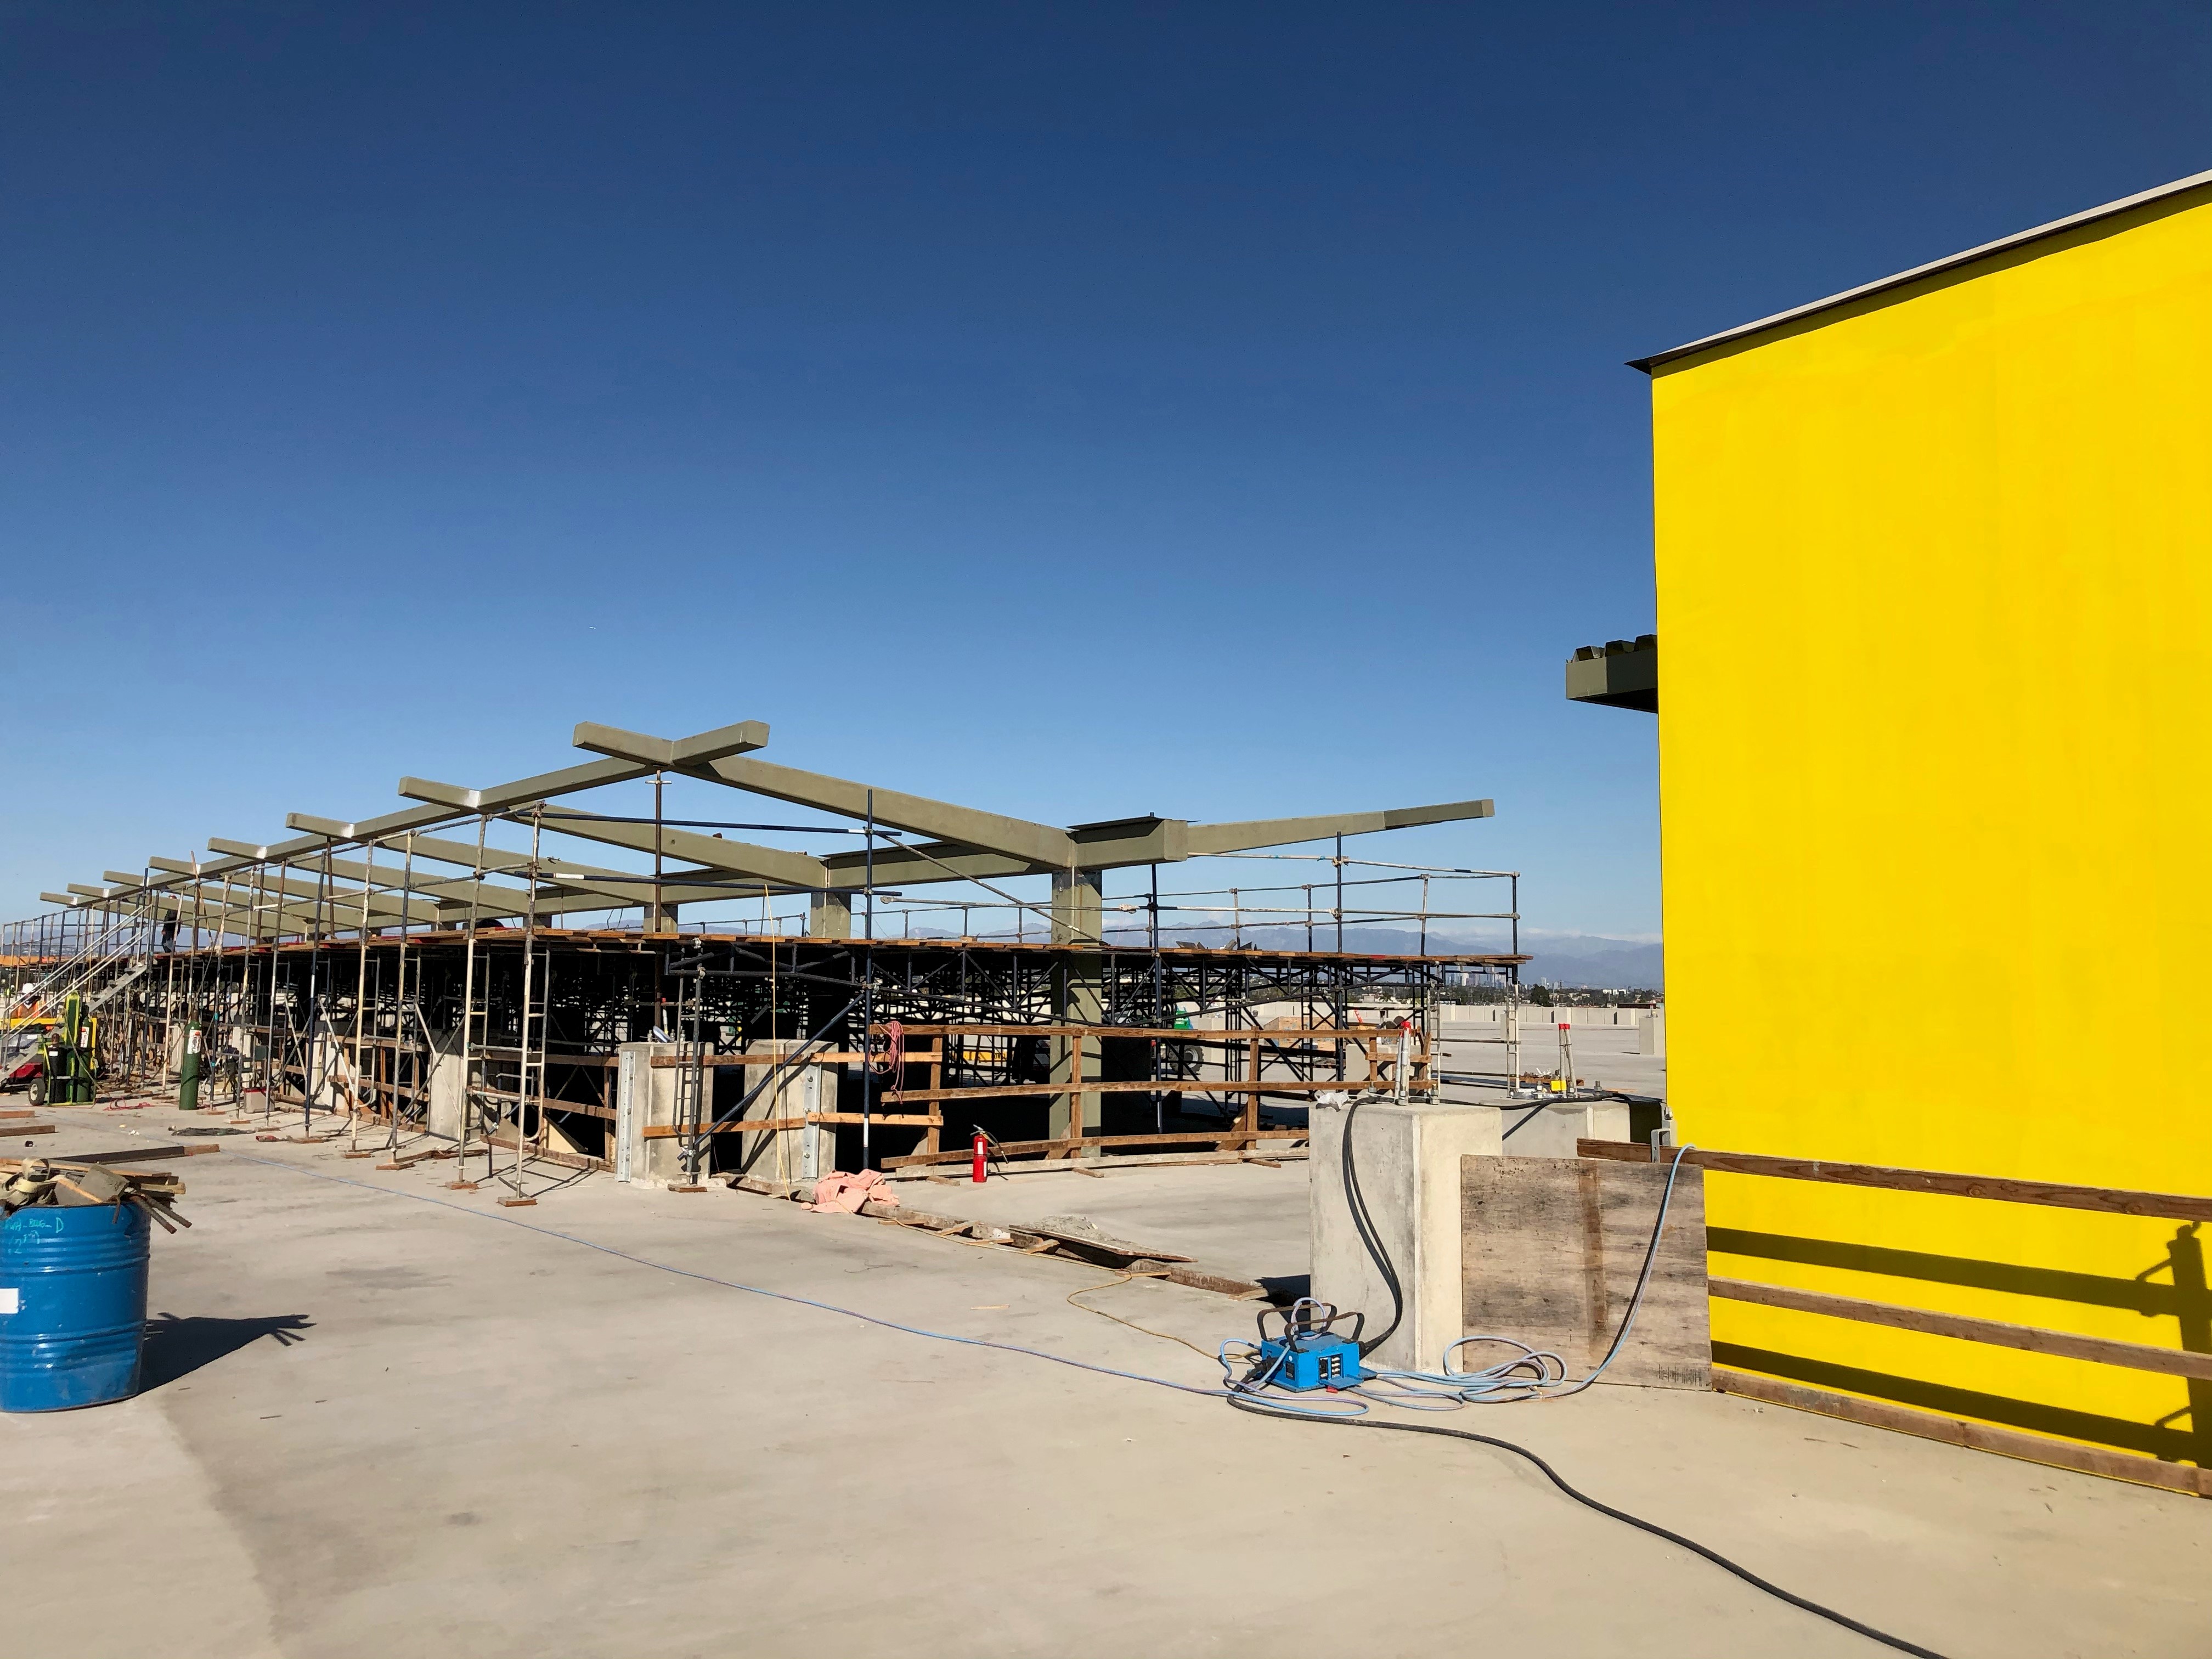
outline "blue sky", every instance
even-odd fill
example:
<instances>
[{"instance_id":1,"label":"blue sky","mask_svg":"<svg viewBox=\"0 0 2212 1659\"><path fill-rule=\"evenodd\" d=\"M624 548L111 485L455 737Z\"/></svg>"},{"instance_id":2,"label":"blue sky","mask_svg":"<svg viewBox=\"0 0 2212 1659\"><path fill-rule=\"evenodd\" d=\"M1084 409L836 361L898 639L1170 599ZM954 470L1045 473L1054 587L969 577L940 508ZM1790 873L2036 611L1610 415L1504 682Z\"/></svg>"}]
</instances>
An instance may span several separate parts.
<instances>
[{"instance_id":1,"label":"blue sky","mask_svg":"<svg viewBox=\"0 0 2212 1659\"><path fill-rule=\"evenodd\" d=\"M1646 384L1623 360L2212 165L2212 16L2202 5L521 7L9 5L1 8L0 510L14 755L0 853L0 915L30 914L40 890L225 836L275 840L289 810L356 818L389 809L403 772L477 784L565 764L579 719L674 734L756 717L775 729L767 758L1063 823L1150 811L1207 820L1494 796L1495 820L1395 838L1378 856L1521 868L1533 926L1632 937L1660 931L1652 722L1562 702L1559 664L1574 646L1650 627ZM760 817L735 795L686 810Z\"/></svg>"}]
</instances>

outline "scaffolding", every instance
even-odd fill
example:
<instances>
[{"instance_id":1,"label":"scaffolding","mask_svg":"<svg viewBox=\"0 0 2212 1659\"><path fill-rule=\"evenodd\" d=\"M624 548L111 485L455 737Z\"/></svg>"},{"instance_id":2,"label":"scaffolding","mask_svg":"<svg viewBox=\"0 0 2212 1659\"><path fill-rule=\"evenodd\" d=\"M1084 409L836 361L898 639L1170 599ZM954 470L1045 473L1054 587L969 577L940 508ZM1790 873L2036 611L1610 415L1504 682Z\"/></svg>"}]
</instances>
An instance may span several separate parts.
<instances>
[{"instance_id":1,"label":"scaffolding","mask_svg":"<svg viewBox=\"0 0 2212 1659\"><path fill-rule=\"evenodd\" d=\"M403 779L412 807L362 823L291 814L295 839L270 845L210 839L209 858L165 859L46 896L66 908L5 928L13 1022L34 1021L73 989L95 993L121 1040L108 1046L118 1085L157 1084L175 1071L186 1031L219 1058L216 1099L308 1139L345 1133L352 1156L453 1158L457 1187L496 1181L504 1202L523 1202L584 1170L625 1169L658 1140L675 1143L678 1187L787 1157L798 1133L823 1170L963 1158L979 1132L1007 1157L1078 1157L1298 1140L1312 1094L1348 1085L1432 1091L1428 1036L1437 1001L1471 981L1513 989L1521 963L1517 873L1349 856L1346 837L1490 817L1489 801L1216 825L1148 817L1060 829L743 758L767 738L751 722L672 742L585 725L574 739L602 759L482 789ZM814 810L810 822L667 814L672 783L719 784ZM641 1070L672 1073L673 1109L624 1140L624 1087ZM585 811L574 796L649 781L652 813ZM649 869L580 861L574 842L649 856ZM826 854L736 839L738 833L832 842ZM527 849L498 845L496 823L527 828ZM793 1083L805 1078L809 1109L792 1111ZM1194 878L1164 889L1162 866Z\"/></svg>"}]
</instances>

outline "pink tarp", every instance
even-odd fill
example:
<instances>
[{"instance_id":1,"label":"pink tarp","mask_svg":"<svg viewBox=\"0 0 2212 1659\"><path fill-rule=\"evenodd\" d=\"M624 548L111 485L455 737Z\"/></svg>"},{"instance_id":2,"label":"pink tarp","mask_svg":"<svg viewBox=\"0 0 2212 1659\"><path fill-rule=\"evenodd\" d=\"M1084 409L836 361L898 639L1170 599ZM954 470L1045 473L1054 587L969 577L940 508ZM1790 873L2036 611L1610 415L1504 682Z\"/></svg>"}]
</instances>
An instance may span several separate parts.
<instances>
[{"instance_id":1,"label":"pink tarp","mask_svg":"<svg viewBox=\"0 0 2212 1659\"><path fill-rule=\"evenodd\" d=\"M856 1174L834 1173L817 1181L814 1202L806 1207L815 1212L858 1213L864 1203L871 1200L893 1206L898 1202L896 1195L886 1188L878 1191L885 1179L879 1171L865 1170Z\"/></svg>"}]
</instances>

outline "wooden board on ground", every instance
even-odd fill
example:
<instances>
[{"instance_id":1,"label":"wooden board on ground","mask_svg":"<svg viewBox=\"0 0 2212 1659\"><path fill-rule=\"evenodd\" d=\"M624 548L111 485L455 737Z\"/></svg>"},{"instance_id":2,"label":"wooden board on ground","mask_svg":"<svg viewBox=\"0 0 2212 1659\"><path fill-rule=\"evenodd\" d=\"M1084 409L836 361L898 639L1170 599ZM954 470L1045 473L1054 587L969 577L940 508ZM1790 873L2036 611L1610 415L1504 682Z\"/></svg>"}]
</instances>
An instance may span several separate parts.
<instances>
[{"instance_id":1,"label":"wooden board on ground","mask_svg":"<svg viewBox=\"0 0 2212 1659\"><path fill-rule=\"evenodd\" d=\"M1585 1376L1602 1360L1632 1297L1666 1183L1667 1170L1572 1158L1469 1157L1462 1159L1462 1294L1465 1333L1504 1335L1559 1355L1571 1376ZM1627 1344L1604 1376L1610 1382L1699 1389L1711 1387L1702 1175L1686 1168L1677 1182L1649 1288ZM1473 1369L1508 1358L1512 1351L1500 1345L1461 1350L1458 1366Z\"/></svg>"},{"instance_id":2,"label":"wooden board on ground","mask_svg":"<svg viewBox=\"0 0 2212 1659\"><path fill-rule=\"evenodd\" d=\"M78 1154L65 1162L82 1165L129 1164L214 1154L222 1151L219 1143L191 1146L165 1146L128 1149L120 1151Z\"/></svg>"}]
</instances>

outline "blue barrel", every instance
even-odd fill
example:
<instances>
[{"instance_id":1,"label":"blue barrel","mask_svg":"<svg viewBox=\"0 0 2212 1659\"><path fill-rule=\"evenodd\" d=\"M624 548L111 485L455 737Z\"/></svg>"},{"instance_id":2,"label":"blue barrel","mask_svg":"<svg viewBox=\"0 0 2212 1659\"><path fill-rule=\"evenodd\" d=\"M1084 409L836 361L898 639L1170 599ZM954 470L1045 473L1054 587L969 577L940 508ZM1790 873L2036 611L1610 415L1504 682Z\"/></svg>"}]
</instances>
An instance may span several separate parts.
<instances>
[{"instance_id":1,"label":"blue barrel","mask_svg":"<svg viewBox=\"0 0 2212 1659\"><path fill-rule=\"evenodd\" d=\"M29 1413L81 1407L131 1397L137 1389L147 1310L149 1222L137 1205L115 1203L93 1206L22 1207L0 1219L0 1411Z\"/></svg>"}]
</instances>

